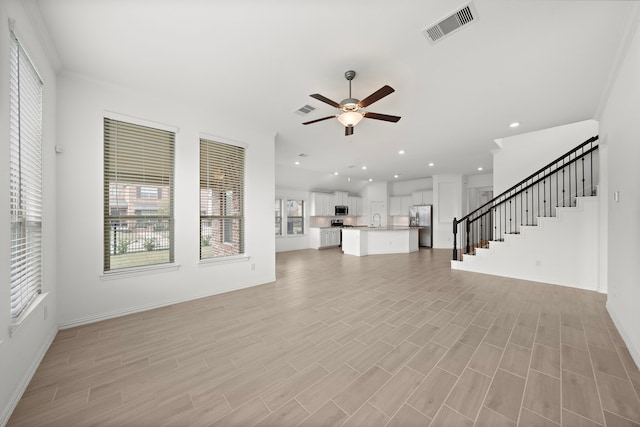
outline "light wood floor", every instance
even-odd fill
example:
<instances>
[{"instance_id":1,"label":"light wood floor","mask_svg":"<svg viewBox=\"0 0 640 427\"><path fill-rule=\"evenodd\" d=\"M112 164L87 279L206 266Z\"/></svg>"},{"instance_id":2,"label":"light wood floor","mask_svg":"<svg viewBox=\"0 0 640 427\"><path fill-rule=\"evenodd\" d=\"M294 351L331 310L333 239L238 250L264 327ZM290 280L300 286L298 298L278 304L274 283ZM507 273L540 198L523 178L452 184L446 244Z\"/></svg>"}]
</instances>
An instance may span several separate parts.
<instances>
[{"instance_id":1,"label":"light wood floor","mask_svg":"<svg viewBox=\"0 0 640 427\"><path fill-rule=\"evenodd\" d=\"M8 426L252 426L385 426L636 426L640 424L640 374L606 312L604 295L555 286L449 270L450 251L423 249L416 254L350 257L334 249L300 251L277 254L277 282L271 284L60 331L10 420Z\"/></svg>"}]
</instances>

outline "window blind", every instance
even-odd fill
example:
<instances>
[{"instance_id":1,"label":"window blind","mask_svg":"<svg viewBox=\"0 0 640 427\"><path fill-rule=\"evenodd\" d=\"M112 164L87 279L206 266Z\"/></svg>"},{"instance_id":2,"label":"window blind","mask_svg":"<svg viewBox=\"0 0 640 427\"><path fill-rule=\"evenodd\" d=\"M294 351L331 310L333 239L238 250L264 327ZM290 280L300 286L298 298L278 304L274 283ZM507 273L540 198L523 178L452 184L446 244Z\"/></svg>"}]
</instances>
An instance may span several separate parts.
<instances>
[{"instance_id":1,"label":"window blind","mask_svg":"<svg viewBox=\"0 0 640 427\"><path fill-rule=\"evenodd\" d=\"M202 139L200 139L200 259L237 255L244 253L244 191L245 149L238 146Z\"/></svg>"},{"instance_id":2,"label":"window blind","mask_svg":"<svg viewBox=\"0 0 640 427\"><path fill-rule=\"evenodd\" d=\"M174 262L174 196L174 179L175 133L112 119L104 118L104 272L119 269Z\"/></svg>"},{"instance_id":3,"label":"window blind","mask_svg":"<svg viewBox=\"0 0 640 427\"><path fill-rule=\"evenodd\" d=\"M10 316L15 320L41 291L42 279L42 179L41 175L42 117L42 100L43 84L36 71L16 37L11 32L10 65L10 215L11 226L10 259Z\"/></svg>"}]
</instances>

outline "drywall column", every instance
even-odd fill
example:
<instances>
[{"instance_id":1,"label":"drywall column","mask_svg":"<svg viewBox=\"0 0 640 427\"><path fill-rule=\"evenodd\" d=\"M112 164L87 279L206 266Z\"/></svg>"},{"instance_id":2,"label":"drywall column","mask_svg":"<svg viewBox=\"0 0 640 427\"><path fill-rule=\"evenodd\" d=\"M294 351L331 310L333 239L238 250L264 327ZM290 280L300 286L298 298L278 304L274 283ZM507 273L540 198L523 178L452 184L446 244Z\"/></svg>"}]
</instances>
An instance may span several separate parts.
<instances>
[{"instance_id":1,"label":"drywall column","mask_svg":"<svg viewBox=\"0 0 640 427\"><path fill-rule=\"evenodd\" d=\"M466 185L462 175L452 174L445 175L433 175L433 203L434 207L433 216L433 248L453 248L453 217L461 218L463 210L463 196L466 202L466 187L463 192L463 189Z\"/></svg>"}]
</instances>

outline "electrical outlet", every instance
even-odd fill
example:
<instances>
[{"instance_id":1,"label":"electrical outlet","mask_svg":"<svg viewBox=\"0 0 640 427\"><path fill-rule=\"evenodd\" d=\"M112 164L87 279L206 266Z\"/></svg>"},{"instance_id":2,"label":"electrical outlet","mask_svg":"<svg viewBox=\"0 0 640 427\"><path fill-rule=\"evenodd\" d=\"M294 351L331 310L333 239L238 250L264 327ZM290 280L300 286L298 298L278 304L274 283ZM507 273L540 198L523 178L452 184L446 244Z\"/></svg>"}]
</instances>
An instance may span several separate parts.
<instances>
[{"instance_id":1,"label":"electrical outlet","mask_svg":"<svg viewBox=\"0 0 640 427\"><path fill-rule=\"evenodd\" d=\"M542 263L541 260L536 260L535 263L536 267L540 267Z\"/></svg>"}]
</instances>

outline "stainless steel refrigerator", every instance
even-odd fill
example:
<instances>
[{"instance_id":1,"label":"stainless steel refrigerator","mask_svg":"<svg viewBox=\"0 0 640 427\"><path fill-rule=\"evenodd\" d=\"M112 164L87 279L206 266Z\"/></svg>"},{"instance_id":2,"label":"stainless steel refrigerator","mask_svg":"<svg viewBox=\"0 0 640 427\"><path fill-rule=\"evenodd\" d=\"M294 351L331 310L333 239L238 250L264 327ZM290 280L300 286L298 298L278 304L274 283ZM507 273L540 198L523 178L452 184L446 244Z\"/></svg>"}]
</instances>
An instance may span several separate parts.
<instances>
[{"instance_id":1,"label":"stainless steel refrigerator","mask_svg":"<svg viewBox=\"0 0 640 427\"><path fill-rule=\"evenodd\" d=\"M419 246L426 247L432 247L432 213L433 209L432 205L416 205L409 208L409 225L421 227L419 231Z\"/></svg>"}]
</instances>

